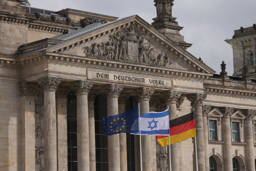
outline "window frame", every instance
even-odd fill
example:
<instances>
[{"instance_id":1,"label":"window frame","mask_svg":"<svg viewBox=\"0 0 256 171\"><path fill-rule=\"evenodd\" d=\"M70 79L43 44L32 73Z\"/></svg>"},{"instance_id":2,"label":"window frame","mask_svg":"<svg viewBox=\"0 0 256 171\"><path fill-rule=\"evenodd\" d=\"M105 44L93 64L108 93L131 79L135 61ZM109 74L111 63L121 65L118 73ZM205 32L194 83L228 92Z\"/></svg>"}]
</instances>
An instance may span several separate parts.
<instances>
[{"instance_id":1,"label":"window frame","mask_svg":"<svg viewBox=\"0 0 256 171\"><path fill-rule=\"evenodd\" d=\"M218 118L209 118L208 121L208 135L209 133L208 140L211 141L219 141L219 136L218 133L219 135L218 129L219 125L218 127L219 122L218 124L219 120ZM216 131L215 129L216 134L215 132L216 136L216 139L211 139L211 130L210 123L211 121L215 121L216 125L215 126Z\"/></svg>"},{"instance_id":2,"label":"window frame","mask_svg":"<svg viewBox=\"0 0 256 171\"><path fill-rule=\"evenodd\" d=\"M238 120L231 120L231 134L232 142L235 143L241 143L242 142L241 131L242 122ZM238 141L234 139L233 134L233 123L237 123L238 125L238 131L237 129L238 133L237 131L238 135Z\"/></svg>"}]
</instances>

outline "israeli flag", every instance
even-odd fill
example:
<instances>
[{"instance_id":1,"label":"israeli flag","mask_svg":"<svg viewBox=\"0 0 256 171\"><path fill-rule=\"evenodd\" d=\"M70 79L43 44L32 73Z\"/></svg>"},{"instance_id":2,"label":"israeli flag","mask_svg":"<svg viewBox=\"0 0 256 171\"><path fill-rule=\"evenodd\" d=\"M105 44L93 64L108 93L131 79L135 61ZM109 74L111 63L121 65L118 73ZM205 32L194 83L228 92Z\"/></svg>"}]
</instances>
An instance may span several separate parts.
<instances>
[{"instance_id":1,"label":"israeli flag","mask_svg":"<svg viewBox=\"0 0 256 171\"><path fill-rule=\"evenodd\" d=\"M141 115L138 120L136 120L133 124L132 128L138 127L137 131L133 131L132 134L141 135L167 135L168 137L169 133L169 109L166 110L162 112L151 112Z\"/></svg>"}]
</instances>

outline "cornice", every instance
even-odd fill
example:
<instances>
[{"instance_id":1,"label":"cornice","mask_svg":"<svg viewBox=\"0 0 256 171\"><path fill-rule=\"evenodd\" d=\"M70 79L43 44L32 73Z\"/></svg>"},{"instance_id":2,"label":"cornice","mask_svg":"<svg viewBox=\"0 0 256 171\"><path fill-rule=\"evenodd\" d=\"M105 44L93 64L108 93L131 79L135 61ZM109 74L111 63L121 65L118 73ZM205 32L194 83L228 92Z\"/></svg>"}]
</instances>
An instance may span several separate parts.
<instances>
[{"instance_id":1,"label":"cornice","mask_svg":"<svg viewBox=\"0 0 256 171\"><path fill-rule=\"evenodd\" d=\"M207 79L212 75L210 74L201 73L186 71L182 71L171 69L161 68L157 67L153 67L135 64L124 63L112 61L101 60L97 59L89 58L74 56L60 54L50 53L46 53L45 57L49 60L62 61L75 63L79 63L92 66L101 67L112 69L117 69L122 70L120 69L136 72L143 72L147 74L155 74L164 75L164 76L168 75L168 77L180 77L201 80ZM32 62L33 59L27 59ZM27 60L23 59L23 63Z\"/></svg>"},{"instance_id":2,"label":"cornice","mask_svg":"<svg viewBox=\"0 0 256 171\"><path fill-rule=\"evenodd\" d=\"M210 68L204 64L199 62L198 63L198 59L194 57L194 56L180 48L173 42L172 41L161 34L150 25L144 21L140 17L135 15L136 16L128 17L118 21L112 25L106 25L96 30L95 29L95 33L91 33L84 36L78 37L68 41L59 44L48 50L49 51L56 53L61 53L75 47L79 45L81 45L93 40L98 39L104 36L120 30L132 24L136 23L137 26L141 29L143 33L163 46L167 49L172 53L173 53L187 63L197 70L198 72L202 72L206 73L206 69L209 74L213 74L215 71ZM104 29L109 26L108 30Z\"/></svg>"},{"instance_id":3,"label":"cornice","mask_svg":"<svg viewBox=\"0 0 256 171\"><path fill-rule=\"evenodd\" d=\"M14 65L18 63L16 60L17 59L13 59L2 57L0 55L0 65Z\"/></svg>"},{"instance_id":4,"label":"cornice","mask_svg":"<svg viewBox=\"0 0 256 171\"><path fill-rule=\"evenodd\" d=\"M233 96L242 97L242 96L247 97L256 97L256 93L255 91L245 90L237 89L233 89L222 87L224 88L216 87L206 87L206 91L208 94L225 95Z\"/></svg>"},{"instance_id":5,"label":"cornice","mask_svg":"<svg viewBox=\"0 0 256 171\"><path fill-rule=\"evenodd\" d=\"M32 19L27 18L23 17L14 16L6 14L0 14L0 21L1 21L12 24L19 24L28 25L28 28L31 29L45 32L49 32L64 33L68 31L68 29L73 29L73 27L68 25L57 24L53 22L42 22L38 20Z\"/></svg>"}]
</instances>

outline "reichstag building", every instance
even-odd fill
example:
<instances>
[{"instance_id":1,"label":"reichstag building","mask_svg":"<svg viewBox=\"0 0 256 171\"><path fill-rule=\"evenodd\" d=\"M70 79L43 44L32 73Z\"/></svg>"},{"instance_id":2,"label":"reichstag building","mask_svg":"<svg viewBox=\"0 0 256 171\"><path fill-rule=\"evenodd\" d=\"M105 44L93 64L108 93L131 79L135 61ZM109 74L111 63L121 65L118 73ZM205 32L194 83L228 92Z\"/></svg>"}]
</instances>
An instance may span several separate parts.
<instances>
[{"instance_id":1,"label":"reichstag building","mask_svg":"<svg viewBox=\"0 0 256 171\"><path fill-rule=\"evenodd\" d=\"M128 134L118 134L111 136L104 136L102 118L124 112L135 107L140 104L141 113L146 113L150 111L161 111L169 107L171 111L170 117L173 119L193 112L195 117L197 138L188 140L171 146L171 166L173 171L255 171L256 147L256 79L256 25L236 30L233 37L226 41L233 48L234 72L232 76L227 75L225 63L220 61L221 72L217 73L201 60L187 51L191 44L184 41L184 37L179 33L182 29L172 14L173 0L152 0L152 5L156 6L156 16L150 24L137 15L121 18L67 8L59 11L52 11L31 7L27 0L0 0L0 171L162 171L169 171L169 149L161 147L156 141L156 136L136 136Z\"/></svg>"}]
</instances>

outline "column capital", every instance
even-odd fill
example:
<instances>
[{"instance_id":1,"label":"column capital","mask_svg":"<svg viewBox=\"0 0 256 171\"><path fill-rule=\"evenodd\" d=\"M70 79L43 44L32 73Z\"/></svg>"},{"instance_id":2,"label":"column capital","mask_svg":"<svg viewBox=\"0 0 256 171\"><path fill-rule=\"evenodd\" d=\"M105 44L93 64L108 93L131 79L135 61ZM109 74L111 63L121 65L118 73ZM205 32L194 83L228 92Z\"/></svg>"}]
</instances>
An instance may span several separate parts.
<instances>
[{"instance_id":1,"label":"column capital","mask_svg":"<svg viewBox=\"0 0 256 171\"><path fill-rule=\"evenodd\" d=\"M168 93L168 97L167 97L169 102L176 101L176 103L181 96L181 93L174 91L169 91Z\"/></svg>"},{"instance_id":2,"label":"column capital","mask_svg":"<svg viewBox=\"0 0 256 171\"><path fill-rule=\"evenodd\" d=\"M91 82L87 81L79 81L76 83L77 89L77 94L79 95L84 94L88 94L91 89L93 86L93 84Z\"/></svg>"},{"instance_id":3,"label":"column capital","mask_svg":"<svg viewBox=\"0 0 256 171\"><path fill-rule=\"evenodd\" d=\"M226 107L225 109L224 107L224 119L226 117L227 118L232 117L230 116L234 113L235 109L230 107Z\"/></svg>"},{"instance_id":4,"label":"column capital","mask_svg":"<svg viewBox=\"0 0 256 171\"><path fill-rule=\"evenodd\" d=\"M212 109L212 107L208 105L204 105L203 108L203 115L206 116L207 116Z\"/></svg>"},{"instance_id":5,"label":"column capital","mask_svg":"<svg viewBox=\"0 0 256 171\"><path fill-rule=\"evenodd\" d=\"M248 108L247 113L246 119L248 120L252 120L256 115L256 110L249 109Z\"/></svg>"},{"instance_id":6,"label":"column capital","mask_svg":"<svg viewBox=\"0 0 256 171\"><path fill-rule=\"evenodd\" d=\"M191 101L191 105L193 106L198 105L203 105L203 101L206 99L207 95L206 93L199 93L195 94L191 94L186 97Z\"/></svg>"},{"instance_id":7,"label":"column capital","mask_svg":"<svg viewBox=\"0 0 256 171\"><path fill-rule=\"evenodd\" d=\"M108 95L115 97L119 97L120 93L123 91L124 87L123 85L113 84L111 84L109 90Z\"/></svg>"},{"instance_id":8,"label":"column capital","mask_svg":"<svg viewBox=\"0 0 256 171\"><path fill-rule=\"evenodd\" d=\"M45 89L51 91L56 91L58 86L61 82L61 79L56 77L46 77L39 79L39 83L38 81L39 85L40 85Z\"/></svg>"},{"instance_id":9,"label":"column capital","mask_svg":"<svg viewBox=\"0 0 256 171\"><path fill-rule=\"evenodd\" d=\"M139 91L141 100L142 99L148 99L149 100L154 93L155 90L152 88L146 87L141 88Z\"/></svg>"}]
</instances>

